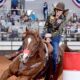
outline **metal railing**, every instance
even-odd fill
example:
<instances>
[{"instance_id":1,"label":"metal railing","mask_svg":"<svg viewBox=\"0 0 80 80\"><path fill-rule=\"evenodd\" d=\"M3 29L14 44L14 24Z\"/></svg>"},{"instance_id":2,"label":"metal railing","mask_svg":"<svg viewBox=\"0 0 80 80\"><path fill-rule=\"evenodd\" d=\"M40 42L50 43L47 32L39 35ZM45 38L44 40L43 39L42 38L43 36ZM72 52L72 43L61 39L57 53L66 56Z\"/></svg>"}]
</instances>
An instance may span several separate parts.
<instances>
[{"instance_id":1,"label":"metal railing","mask_svg":"<svg viewBox=\"0 0 80 80\"><path fill-rule=\"evenodd\" d=\"M25 30L27 26L28 29L32 29L32 30L38 30L40 34L43 33L44 30L44 24L45 24L45 21L42 20L39 20L39 21L30 21L25 23L20 23L20 25L15 25L15 27L13 25L10 26L13 28L10 32L2 31L0 32L0 41L21 41L22 40L22 34ZM67 40L69 40L69 41L72 40L72 41L80 41L80 31L77 31L77 32L71 32L70 28L69 30L66 29L66 33L63 34L62 36L65 36L66 34ZM16 30L16 26L18 27ZM13 27L14 27L14 28ZM64 31L63 32L64 32Z\"/></svg>"},{"instance_id":2,"label":"metal railing","mask_svg":"<svg viewBox=\"0 0 80 80\"><path fill-rule=\"evenodd\" d=\"M20 33L14 33L10 32L12 33L4 32L0 32L0 41L22 41L22 34Z\"/></svg>"},{"instance_id":3,"label":"metal railing","mask_svg":"<svg viewBox=\"0 0 80 80\"><path fill-rule=\"evenodd\" d=\"M22 44L22 35L23 29L25 29L24 25L22 24L20 24L24 26L22 27L18 27L21 28L21 32L19 31L18 30L20 29L17 29L17 33L14 29L14 32L0 32L0 50L6 50L4 51L9 50L18 50L19 48ZM34 21L26 22L26 24L24 24L28 27L27 28L35 30L35 29L39 31L40 34L43 33L43 29L44 27L45 21L41 21L43 20L39 21ZM64 37L61 39L64 39L65 35L67 35L67 40L70 41L79 42L80 40L80 33L79 32L73 33L70 32L68 35L68 31L67 34L64 33L62 36ZM12 27L13 27L13 26L12 25ZM16 26L15 25L15 27L16 27Z\"/></svg>"}]
</instances>

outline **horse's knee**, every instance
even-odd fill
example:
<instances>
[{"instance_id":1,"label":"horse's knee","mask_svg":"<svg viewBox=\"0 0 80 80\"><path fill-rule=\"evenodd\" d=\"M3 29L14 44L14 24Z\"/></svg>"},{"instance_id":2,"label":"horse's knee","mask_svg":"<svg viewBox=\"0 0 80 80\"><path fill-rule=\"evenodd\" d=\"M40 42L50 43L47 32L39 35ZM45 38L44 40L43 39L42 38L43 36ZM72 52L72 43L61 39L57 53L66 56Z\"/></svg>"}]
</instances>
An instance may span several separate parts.
<instances>
[{"instance_id":1,"label":"horse's knee","mask_svg":"<svg viewBox=\"0 0 80 80\"><path fill-rule=\"evenodd\" d=\"M15 76L11 76L11 77L7 79L9 80L16 80L18 78Z\"/></svg>"},{"instance_id":2,"label":"horse's knee","mask_svg":"<svg viewBox=\"0 0 80 80\"><path fill-rule=\"evenodd\" d=\"M10 64L9 69L10 70L12 74L14 74L18 71L19 65L20 63L18 59L16 59Z\"/></svg>"},{"instance_id":3,"label":"horse's knee","mask_svg":"<svg viewBox=\"0 0 80 80\"><path fill-rule=\"evenodd\" d=\"M8 69L4 71L0 78L0 80L6 80L11 76L13 75L10 73L9 69Z\"/></svg>"},{"instance_id":4,"label":"horse's knee","mask_svg":"<svg viewBox=\"0 0 80 80\"><path fill-rule=\"evenodd\" d=\"M29 78L31 77L21 76L16 79L18 80L31 80L31 78Z\"/></svg>"}]
</instances>

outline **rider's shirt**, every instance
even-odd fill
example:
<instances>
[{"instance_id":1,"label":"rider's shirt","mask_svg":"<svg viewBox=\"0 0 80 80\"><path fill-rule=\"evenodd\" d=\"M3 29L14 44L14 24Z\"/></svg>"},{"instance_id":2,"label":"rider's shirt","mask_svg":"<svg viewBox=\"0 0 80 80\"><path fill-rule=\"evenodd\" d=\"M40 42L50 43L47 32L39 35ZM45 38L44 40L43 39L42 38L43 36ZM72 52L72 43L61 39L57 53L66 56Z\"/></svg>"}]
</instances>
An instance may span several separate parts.
<instances>
[{"instance_id":1,"label":"rider's shirt","mask_svg":"<svg viewBox=\"0 0 80 80\"><path fill-rule=\"evenodd\" d=\"M50 33L54 36L61 34L62 34L64 24L65 20L65 18L63 17L58 18L60 19L55 19L55 16L54 15L50 15L47 20L45 24L45 30L49 33Z\"/></svg>"}]
</instances>

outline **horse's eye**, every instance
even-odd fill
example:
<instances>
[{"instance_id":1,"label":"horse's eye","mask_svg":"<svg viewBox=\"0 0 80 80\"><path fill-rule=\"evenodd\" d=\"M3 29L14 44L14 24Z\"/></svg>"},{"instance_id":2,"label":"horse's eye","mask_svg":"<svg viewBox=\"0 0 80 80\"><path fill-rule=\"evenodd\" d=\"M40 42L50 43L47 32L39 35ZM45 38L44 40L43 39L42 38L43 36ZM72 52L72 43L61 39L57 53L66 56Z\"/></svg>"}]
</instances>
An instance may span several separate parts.
<instances>
[{"instance_id":1,"label":"horse's eye","mask_svg":"<svg viewBox=\"0 0 80 80\"><path fill-rule=\"evenodd\" d=\"M28 60L29 58L29 56L28 56L24 59Z\"/></svg>"},{"instance_id":2,"label":"horse's eye","mask_svg":"<svg viewBox=\"0 0 80 80\"><path fill-rule=\"evenodd\" d=\"M27 59L28 59L28 57L24 58Z\"/></svg>"},{"instance_id":3,"label":"horse's eye","mask_svg":"<svg viewBox=\"0 0 80 80\"><path fill-rule=\"evenodd\" d=\"M23 55L20 55L21 58L23 58Z\"/></svg>"}]
</instances>

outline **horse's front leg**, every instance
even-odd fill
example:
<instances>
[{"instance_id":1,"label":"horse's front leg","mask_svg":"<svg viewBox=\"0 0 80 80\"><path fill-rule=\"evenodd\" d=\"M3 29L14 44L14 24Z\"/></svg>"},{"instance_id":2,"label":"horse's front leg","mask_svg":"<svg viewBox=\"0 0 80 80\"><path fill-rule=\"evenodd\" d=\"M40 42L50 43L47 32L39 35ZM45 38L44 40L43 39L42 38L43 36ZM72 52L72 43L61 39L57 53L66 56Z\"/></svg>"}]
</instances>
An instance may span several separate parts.
<instances>
[{"instance_id":1,"label":"horse's front leg","mask_svg":"<svg viewBox=\"0 0 80 80\"><path fill-rule=\"evenodd\" d=\"M11 72L11 73L15 75L17 72L19 68L20 63L19 58L20 57L16 57L12 63L10 64L9 68Z\"/></svg>"},{"instance_id":2,"label":"horse's front leg","mask_svg":"<svg viewBox=\"0 0 80 80\"><path fill-rule=\"evenodd\" d=\"M7 71L4 71L0 78L0 80L6 80L13 75L11 74L9 69L5 70Z\"/></svg>"},{"instance_id":3,"label":"horse's front leg","mask_svg":"<svg viewBox=\"0 0 80 80\"><path fill-rule=\"evenodd\" d=\"M31 76L20 76L16 79L19 80L34 80L30 78L32 77Z\"/></svg>"}]
</instances>

